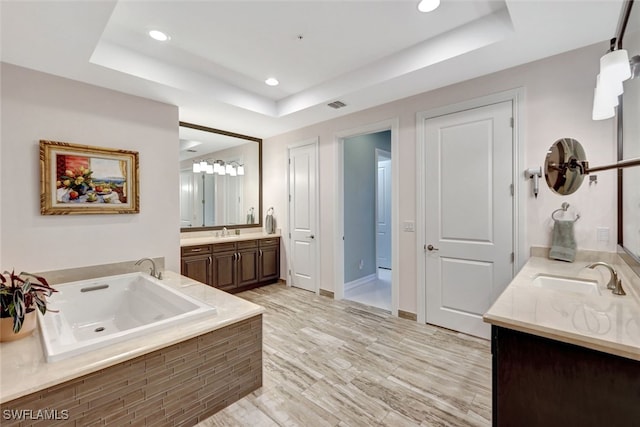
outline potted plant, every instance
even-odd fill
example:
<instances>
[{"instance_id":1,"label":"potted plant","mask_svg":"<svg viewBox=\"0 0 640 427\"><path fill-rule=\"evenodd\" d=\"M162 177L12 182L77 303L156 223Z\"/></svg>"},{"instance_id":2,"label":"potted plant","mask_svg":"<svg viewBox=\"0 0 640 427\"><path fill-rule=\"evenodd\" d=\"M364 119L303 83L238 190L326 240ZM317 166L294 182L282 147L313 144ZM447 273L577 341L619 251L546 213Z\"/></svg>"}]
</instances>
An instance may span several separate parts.
<instances>
[{"instance_id":1,"label":"potted plant","mask_svg":"<svg viewBox=\"0 0 640 427\"><path fill-rule=\"evenodd\" d=\"M47 282L44 278L23 272L18 275L13 272L4 271L0 276L0 320L1 324L0 335L0 341L9 341L21 338L28 335L35 329L36 321L36 308L44 315L47 311L46 298L56 291Z\"/></svg>"}]
</instances>

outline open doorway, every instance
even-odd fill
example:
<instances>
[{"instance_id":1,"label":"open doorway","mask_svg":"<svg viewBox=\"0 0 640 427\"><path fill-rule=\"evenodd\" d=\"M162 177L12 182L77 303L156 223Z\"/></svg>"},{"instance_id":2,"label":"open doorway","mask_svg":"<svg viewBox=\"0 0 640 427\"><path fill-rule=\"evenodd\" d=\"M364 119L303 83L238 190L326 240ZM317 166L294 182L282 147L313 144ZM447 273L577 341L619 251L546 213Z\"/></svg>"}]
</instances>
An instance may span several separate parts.
<instances>
[{"instance_id":1,"label":"open doorway","mask_svg":"<svg viewBox=\"0 0 640 427\"><path fill-rule=\"evenodd\" d=\"M343 172L344 182L344 298L386 310L392 310L392 247L391 194L392 188L391 157L391 130L377 132L344 138L344 168Z\"/></svg>"}]
</instances>

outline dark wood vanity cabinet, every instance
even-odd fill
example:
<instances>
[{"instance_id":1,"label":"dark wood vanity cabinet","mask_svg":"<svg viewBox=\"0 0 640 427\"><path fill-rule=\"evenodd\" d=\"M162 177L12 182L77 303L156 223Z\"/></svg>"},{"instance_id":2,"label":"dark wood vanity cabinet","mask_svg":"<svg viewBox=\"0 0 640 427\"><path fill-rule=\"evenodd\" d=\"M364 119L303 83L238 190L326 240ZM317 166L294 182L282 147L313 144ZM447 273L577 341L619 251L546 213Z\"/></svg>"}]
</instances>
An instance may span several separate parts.
<instances>
[{"instance_id":1,"label":"dark wood vanity cabinet","mask_svg":"<svg viewBox=\"0 0 640 427\"><path fill-rule=\"evenodd\" d=\"M599 426L640 426L640 362L635 360L513 330L493 325L492 331L493 387L493 426L517 426L521 427L536 426Z\"/></svg>"},{"instance_id":2,"label":"dark wood vanity cabinet","mask_svg":"<svg viewBox=\"0 0 640 427\"><path fill-rule=\"evenodd\" d=\"M280 237L219 243L206 245L208 252L200 246L182 247L182 267L181 274L228 292L237 292L268 284L278 282L280 274Z\"/></svg>"},{"instance_id":3,"label":"dark wood vanity cabinet","mask_svg":"<svg viewBox=\"0 0 640 427\"><path fill-rule=\"evenodd\" d=\"M263 239L259 241L259 282L276 281L280 278L280 238L269 238L267 239Z\"/></svg>"},{"instance_id":4,"label":"dark wood vanity cabinet","mask_svg":"<svg viewBox=\"0 0 640 427\"><path fill-rule=\"evenodd\" d=\"M212 270L211 245L200 245L181 248L181 274L203 283L211 283L212 277Z\"/></svg>"}]
</instances>

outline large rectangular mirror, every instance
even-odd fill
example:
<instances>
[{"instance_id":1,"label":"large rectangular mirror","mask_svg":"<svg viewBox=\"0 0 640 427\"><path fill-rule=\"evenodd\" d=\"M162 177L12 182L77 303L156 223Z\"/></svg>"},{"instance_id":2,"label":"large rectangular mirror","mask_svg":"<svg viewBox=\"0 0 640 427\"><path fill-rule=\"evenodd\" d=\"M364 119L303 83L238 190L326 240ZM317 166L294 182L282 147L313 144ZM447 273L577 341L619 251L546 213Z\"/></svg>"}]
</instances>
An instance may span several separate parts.
<instances>
[{"instance_id":1,"label":"large rectangular mirror","mask_svg":"<svg viewBox=\"0 0 640 427\"><path fill-rule=\"evenodd\" d=\"M249 136L237 134L190 123L180 122L179 132L180 144L180 231L195 231L230 227L237 228L261 226L262 206L261 177L261 139Z\"/></svg>"},{"instance_id":2,"label":"large rectangular mirror","mask_svg":"<svg viewBox=\"0 0 640 427\"><path fill-rule=\"evenodd\" d=\"M635 258L636 262L640 261L640 167L633 167L620 170L621 175L619 195L619 242L628 254ZM632 78L624 82L624 89L622 114L618 118L619 129L618 136L618 144L619 160L625 160L640 157L640 95L640 65L632 66ZM631 9L626 28L622 36L622 47L627 51L633 65L640 52L640 3L635 2L631 4Z\"/></svg>"}]
</instances>

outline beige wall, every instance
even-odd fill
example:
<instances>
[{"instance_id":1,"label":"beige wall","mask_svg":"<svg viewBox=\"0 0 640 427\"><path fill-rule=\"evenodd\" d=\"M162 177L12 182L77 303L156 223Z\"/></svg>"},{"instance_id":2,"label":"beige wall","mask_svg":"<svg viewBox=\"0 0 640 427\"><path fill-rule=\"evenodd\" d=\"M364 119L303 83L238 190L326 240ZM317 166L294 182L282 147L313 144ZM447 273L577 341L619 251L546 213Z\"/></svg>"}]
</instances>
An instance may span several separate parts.
<instances>
[{"instance_id":1,"label":"beige wall","mask_svg":"<svg viewBox=\"0 0 640 427\"><path fill-rule=\"evenodd\" d=\"M176 107L2 63L0 170L0 193L2 200L0 211L0 265L3 270L14 268L19 271L44 271L117 262L146 257L165 257L166 268L179 272L179 212L178 111ZM140 213L123 215L41 216L39 210L39 176L38 143L42 139L138 151L140 163Z\"/></svg>"},{"instance_id":2,"label":"beige wall","mask_svg":"<svg viewBox=\"0 0 640 427\"><path fill-rule=\"evenodd\" d=\"M320 247L320 288L334 291L334 272L333 243L334 239L337 149L335 133L397 117L400 123L399 140L399 178L401 191L398 221L416 220L416 113L515 88L524 88L524 102L520 125L524 128L524 164L526 168L543 166L547 148L556 140L563 137L574 137L582 143L592 165L606 164L615 160L615 128L613 120L595 122L591 120L592 95L600 57L608 46L604 43L549 58L380 106L277 136L265 139L263 149L264 206L274 206L284 235L287 231L286 155L288 144L319 136L320 192L320 228L318 232ZM575 226L579 249L614 251L616 236L616 195L615 172L610 171L598 173L598 184L590 186L586 183L575 195L561 197L551 192L543 181L538 199L534 199L531 188L522 171L521 178L524 184L526 236L525 246L550 246L551 212L567 201L581 213L582 217ZM412 312L417 312L416 291L416 234L409 232L401 232L399 249L400 279L399 309ZM610 241L606 243L596 241L596 227L607 227L610 231ZM348 94L343 100L348 104ZM283 265L283 276L287 268Z\"/></svg>"}]
</instances>

